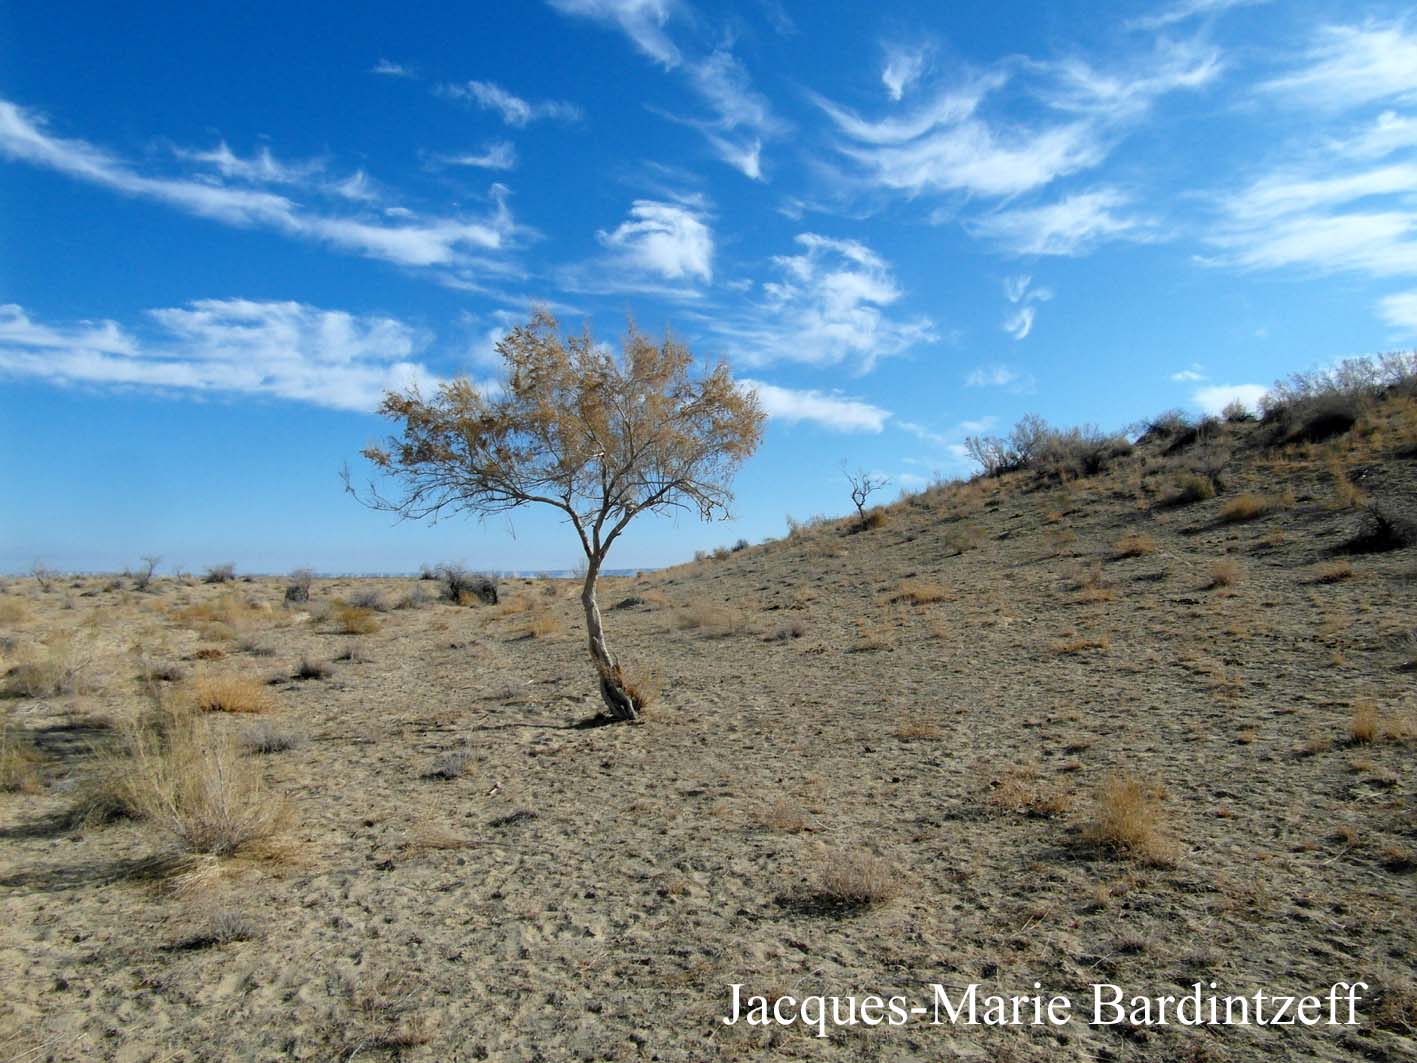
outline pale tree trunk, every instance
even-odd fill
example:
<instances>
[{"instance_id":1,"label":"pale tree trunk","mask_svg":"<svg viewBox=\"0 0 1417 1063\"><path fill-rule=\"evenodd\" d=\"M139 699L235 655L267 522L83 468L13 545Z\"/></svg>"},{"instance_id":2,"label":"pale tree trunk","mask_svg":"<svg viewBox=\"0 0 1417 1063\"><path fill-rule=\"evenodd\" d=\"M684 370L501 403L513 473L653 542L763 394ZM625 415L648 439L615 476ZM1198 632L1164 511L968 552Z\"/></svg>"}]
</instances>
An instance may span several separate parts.
<instances>
[{"instance_id":1,"label":"pale tree trunk","mask_svg":"<svg viewBox=\"0 0 1417 1063\"><path fill-rule=\"evenodd\" d=\"M622 721L635 721L638 717L638 711L633 699L626 689L618 662L608 649L595 593L596 583L602 558L591 558L589 562L581 597L585 614L590 654L599 676L601 696L611 716Z\"/></svg>"}]
</instances>

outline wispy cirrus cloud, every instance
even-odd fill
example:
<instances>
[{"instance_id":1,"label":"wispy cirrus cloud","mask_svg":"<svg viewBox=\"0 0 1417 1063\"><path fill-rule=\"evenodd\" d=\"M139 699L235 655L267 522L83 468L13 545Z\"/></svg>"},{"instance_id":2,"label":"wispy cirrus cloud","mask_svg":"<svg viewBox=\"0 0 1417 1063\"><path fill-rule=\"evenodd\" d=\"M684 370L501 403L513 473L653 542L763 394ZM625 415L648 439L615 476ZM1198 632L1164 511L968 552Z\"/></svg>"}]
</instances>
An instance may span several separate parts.
<instances>
[{"instance_id":1,"label":"wispy cirrus cloud","mask_svg":"<svg viewBox=\"0 0 1417 1063\"><path fill-rule=\"evenodd\" d=\"M1151 30L1163 29L1191 19L1216 16L1232 9L1267 3L1269 0L1182 0L1151 15L1130 20L1125 24L1128 28Z\"/></svg>"},{"instance_id":2,"label":"wispy cirrus cloud","mask_svg":"<svg viewBox=\"0 0 1417 1063\"><path fill-rule=\"evenodd\" d=\"M1002 326L1003 330L1017 340L1022 340L1031 333L1038 308L1033 304L1052 300L1053 294L1049 288L1032 288L1032 276L1025 274L1006 278L1004 282L1005 297L1014 308L1007 313Z\"/></svg>"},{"instance_id":3,"label":"wispy cirrus cloud","mask_svg":"<svg viewBox=\"0 0 1417 1063\"><path fill-rule=\"evenodd\" d=\"M888 43L883 46L884 56L880 77L892 101L899 102L926 71L934 47L927 41L912 44Z\"/></svg>"},{"instance_id":4,"label":"wispy cirrus cloud","mask_svg":"<svg viewBox=\"0 0 1417 1063\"><path fill-rule=\"evenodd\" d=\"M1407 103L1417 100L1417 35L1409 21L1368 21L1360 25L1331 25L1320 28L1296 69L1262 84L1262 88L1308 107L1332 110L1385 100Z\"/></svg>"},{"instance_id":5,"label":"wispy cirrus cloud","mask_svg":"<svg viewBox=\"0 0 1417 1063\"><path fill-rule=\"evenodd\" d=\"M258 395L303 402L336 409L369 412L376 408L384 392L415 384L428 389L438 379L417 357L427 346L428 338L402 321L389 317L324 310L295 302L208 299L177 307L151 310L141 335L110 321L53 326L36 323L19 305L0 305L0 375L44 380L53 384L148 388L172 392Z\"/></svg>"},{"instance_id":6,"label":"wispy cirrus cloud","mask_svg":"<svg viewBox=\"0 0 1417 1063\"><path fill-rule=\"evenodd\" d=\"M871 403L834 392L830 393L812 389L789 389L751 378L743 378L740 384L755 393L766 414L772 419L788 423L811 422L833 431L880 433L891 416L890 412Z\"/></svg>"},{"instance_id":7,"label":"wispy cirrus cloud","mask_svg":"<svg viewBox=\"0 0 1417 1063\"><path fill-rule=\"evenodd\" d=\"M975 220L966 226L975 234L996 242L1016 254L1026 255L1073 256L1085 253L1101 242L1121 238L1147 240L1155 229L1152 223L1123 209L1129 206L1129 198L1118 190L1105 187L1075 194L1042 206L1003 210Z\"/></svg>"},{"instance_id":8,"label":"wispy cirrus cloud","mask_svg":"<svg viewBox=\"0 0 1417 1063\"><path fill-rule=\"evenodd\" d=\"M795 238L800 253L774 257L779 279L762 283L763 299L734 321L717 321L712 326L738 360L748 364L793 361L819 366L852 364L858 374L869 372L879 359L898 355L915 346L937 341L934 324L927 316L896 317L889 311L904 296L888 263L864 244L804 232Z\"/></svg>"},{"instance_id":9,"label":"wispy cirrus cloud","mask_svg":"<svg viewBox=\"0 0 1417 1063\"><path fill-rule=\"evenodd\" d=\"M564 14L588 18L615 25L647 56L667 68L674 68L682 62L681 53L664 29L677 5L673 0L547 0L553 8Z\"/></svg>"},{"instance_id":10,"label":"wispy cirrus cloud","mask_svg":"<svg viewBox=\"0 0 1417 1063\"><path fill-rule=\"evenodd\" d=\"M505 249L517 231L506 203L506 189L492 186L493 212L483 218L419 217L401 209L398 222L389 222L389 212L347 215L316 212L281 194L258 187L243 187L203 178L152 176L138 172L131 164L82 140L54 136L47 132L42 121L9 101L0 100L0 154L123 194L160 202L189 214L237 227L265 228L381 260L412 267L455 266L487 261L486 255ZM247 177L260 170L261 163L244 163L255 168Z\"/></svg>"},{"instance_id":11,"label":"wispy cirrus cloud","mask_svg":"<svg viewBox=\"0 0 1417 1063\"><path fill-rule=\"evenodd\" d=\"M412 67L389 60L381 57L370 70L370 73L378 75L399 78L413 78L417 76Z\"/></svg>"},{"instance_id":12,"label":"wispy cirrus cloud","mask_svg":"<svg viewBox=\"0 0 1417 1063\"><path fill-rule=\"evenodd\" d=\"M460 84L442 84L437 91L444 96L474 104L482 109L496 112L507 125L520 128L541 120L576 122L584 117L580 107L571 102L555 100L529 101L492 82L476 80L470 80Z\"/></svg>"},{"instance_id":13,"label":"wispy cirrus cloud","mask_svg":"<svg viewBox=\"0 0 1417 1063\"><path fill-rule=\"evenodd\" d=\"M1379 316L1390 326L1406 335L1417 335L1417 290L1384 296L1378 303Z\"/></svg>"},{"instance_id":14,"label":"wispy cirrus cloud","mask_svg":"<svg viewBox=\"0 0 1417 1063\"><path fill-rule=\"evenodd\" d=\"M1001 364L977 366L965 378L965 386L973 388L995 388L1004 389L1014 394L1030 394L1036 389L1036 379L1032 374Z\"/></svg>"},{"instance_id":15,"label":"wispy cirrus cloud","mask_svg":"<svg viewBox=\"0 0 1417 1063\"><path fill-rule=\"evenodd\" d=\"M493 141L484 146L481 151L446 154L427 155L429 162L439 165L477 168L501 171L514 169L517 164L517 153L514 145L508 141Z\"/></svg>"},{"instance_id":16,"label":"wispy cirrus cloud","mask_svg":"<svg viewBox=\"0 0 1417 1063\"><path fill-rule=\"evenodd\" d=\"M678 71L706 107L707 115L679 115L654 106L650 109L671 120L698 130L716 156L751 180L763 180L762 153L766 141L782 133L787 126L775 116L766 98L754 88L746 68L727 44L697 57L685 57L664 28L679 5L668 0L548 0L552 7L565 15L588 18L618 27L645 54L668 70Z\"/></svg>"}]
</instances>

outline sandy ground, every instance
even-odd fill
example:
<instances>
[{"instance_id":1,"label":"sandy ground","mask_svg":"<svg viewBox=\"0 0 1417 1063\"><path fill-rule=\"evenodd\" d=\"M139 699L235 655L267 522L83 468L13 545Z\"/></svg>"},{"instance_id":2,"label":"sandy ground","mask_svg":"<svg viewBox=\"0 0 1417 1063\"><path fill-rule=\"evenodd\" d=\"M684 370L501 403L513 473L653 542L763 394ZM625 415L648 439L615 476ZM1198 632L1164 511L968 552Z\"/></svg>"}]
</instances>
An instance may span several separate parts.
<instances>
[{"instance_id":1,"label":"sandy ground","mask_svg":"<svg viewBox=\"0 0 1417 1063\"><path fill-rule=\"evenodd\" d=\"M501 606L395 602L435 585L414 580L316 581L310 605L285 605L283 579L211 585L162 577L148 591L100 578L10 581L1 597L4 666L62 658L68 668L54 690L5 698L10 737L39 751L28 778L0 800L0 1058L29 1060L542 1059L1396 1060L1417 1058L1417 828L1413 768L1417 714L1417 549L1345 554L1364 514L1335 501L1332 455L1371 498L1417 498L1412 453L1354 443L1232 458L1219 498L1176 507L1157 504L1178 460L1151 453L1109 475L1058 487L1025 476L929 491L889 507L877 529L822 522L781 541L601 588L612 644L634 668L656 671L664 691L643 725L600 727L574 589L566 582L504 581ZM211 715L236 735L279 735L290 747L245 757L292 809L280 840L222 860L168 861L172 841L147 820L78 823L69 812L149 699L142 674L180 701L200 678L235 673L268 682L269 712ZM1326 993L1333 982L1370 984L1357 1026L1303 1028L1088 1026L1085 1013L1065 1026L860 1026L829 1030L723 1024L732 982L767 996L899 994L928 1006L934 983L989 992L1067 994L1081 1007L1098 981L1155 997L1214 980L1222 993ZM1098 792L1121 773L1142 785L1154 852L1097 841ZM374 592L376 632L339 634L328 603ZM1251 521L1222 522L1222 506L1246 490L1266 493L1275 508ZM839 899L833 870L875 876L860 904ZM1148 537L1150 549L1122 558L1116 544L1129 532ZM329 667L325 678L291 679L302 659ZM1366 716L1373 740L1352 737Z\"/></svg>"}]
</instances>

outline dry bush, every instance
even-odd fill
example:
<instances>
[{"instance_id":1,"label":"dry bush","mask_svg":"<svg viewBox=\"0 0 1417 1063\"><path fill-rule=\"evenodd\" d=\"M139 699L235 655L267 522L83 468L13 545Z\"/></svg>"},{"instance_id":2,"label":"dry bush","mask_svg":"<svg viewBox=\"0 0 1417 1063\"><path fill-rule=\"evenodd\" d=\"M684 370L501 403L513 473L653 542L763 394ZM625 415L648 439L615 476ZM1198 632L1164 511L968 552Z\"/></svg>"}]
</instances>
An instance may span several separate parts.
<instances>
[{"instance_id":1,"label":"dry bush","mask_svg":"<svg viewBox=\"0 0 1417 1063\"><path fill-rule=\"evenodd\" d=\"M1253 493L1245 493L1228 500L1223 506L1219 515L1221 521L1225 523L1240 523L1256 519L1268 513L1276 507L1275 501L1265 496Z\"/></svg>"},{"instance_id":2,"label":"dry bush","mask_svg":"<svg viewBox=\"0 0 1417 1063\"><path fill-rule=\"evenodd\" d=\"M373 612L386 612L390 608L379 590L370 588L357 591L351 594L348 600L350 605Z\"/></svg>"},{"instance_id":3,"label":"dry bush","mask_svg":"<svg viewBox=\"0 0 1417 1063\"><path fill-rule=\"evenodd\" d=\"M1037 817L1050 817L1066 813L1072 808L1072 798L1064 788L1042 781L1037 764L1024 764L1010 769L990 783L989 801L993 805L1008 812Z\"/></svg>"},{"instance_id":4,"label":"dry bush","mask_svg":"<svg viewBox=\"0 0 1417 1063\"><path fill-rule=\"evenodd\" d=\"M1364 699L1354 702L1349 731L1350 740L1355 744L1370 744L1379 740L1402 741L1413 736L1414 728L1408 720L1396 716L1381 714L1374 702Z\"/></svg>"},{"instance_id":5,"label":"dry bush","mask_svg":"<svg viewBox=\"0 0 1417 1063\"><path fill-rule=\"evenodd\" d=\"M327 664L303 656L292 674L292 678L300 681L321 680L328 678L332 673L331 667Z\"/></svg>"},{"instance_id":6,"label":"dry bush","mask_svg":"<svg viewBox=\"0 0 1417 1063\"><path fill-rule=\"evenodd\" d=\"M314 574L312 570L303 568L291 571L284 593L284 601L288 603L304 603L310 601L312 584L314 579Z\"/></svg>"},{"instance_id":7,"label":"dry bush","mask_svg":"<svg viewBox=\"0 0 1417 1063\"><path fill-rule=\"evenodd\" d=\"M914 578L901 581L896 593L893 597L892 601L905 601L916 606L940 602L954 601L955 597L944 585L936 581Z\"/></svg>"},{"instance_id":8,"label":"dry bush","mask_svg":"<svg viewBox=\"0 0 1417 1063\"><path fill-rule=\"evenodd\" d=\"M623 688L639 709L647 709L658 705L663 689L663 680L657 671L652 668L631 668L620 664L619 669L620 673L619 678Z\"/></svg>"},{"instance_id":9,"label":"dry bush","mask_svg":"<svg viewBox=\"0 0 1417 1063\"><path fill-rule=\"evenodd\" d=\"M1110 778L1103 783L1096 794L1092 819L1083 828L1083 838L1090 844L1130 855L1155 866L1165 866L1174 863L1177 856L1177 846L1167 831L1165 811L1156 793L1134 777L1124 773Z\"/></svg>"},{"instance_id":10,"label":"dry bush","mask_svg":"<svg viewBox=\"0 0 1417 1063\"><path fill-rule=\"evenodd\" d=\"M747 619L742 610L730 606L707 603L699 603L679 610L676 616L676 627L687 630L698 630L713 637L722 637L742 633L747 628Z\"/></svg>"},{"instance_id":11,"label":"dry bush","mask_svg":"<svg viewBox=\"0 0 1417 1063\"><path fill-rule=\"evenodd\" d=\"M892 628L885 621L872 621L861 620L857 622L858 634L857 641L849 648L851 652L867 652L879 650L894 649L895 640Z\"/></svg>"},{"instance_id":12,"label":"dry bush","mask_svg":"<svg viewBox=\"0 0 1417 1063\"><path fill-rule=\"evenodd\" d=\"M885 903L899 896L903 888L902 878L894 866L881 858L865 852L832 853L826 860L817 879L817 899L842 908L863 908Z\"/></svg>"},{"instance_id":13,"label":"dry bush","mask_svg":"<svg viewBox=\"0 0 1417 1063\"><path fill-rule=\"evenodd\" d=\"M235 632L265 616L265 611L252 603L236 590L226 590L211 600L190 605L177 611L174 617L181 623L194 629L200 629L210 636L235 637Z\"/></svg>"},{"instance_id":14,"label":"dry bush","mask_svg":"<svg viewBox=\"0 0 1417 1063\"><path fill-rule=\"evenodd\" d=\"M243 756L235 737L220 730L212 720L186 712L165 712L134 728L127 737L127 756L109 762L108 782L122 806L130 814L150 822L168 832L184 852L217 856L232 854L257 842L267 842L282 830L289 818L286 802L267 788L257 763Z\"/></svg>"},{"instance_id":15,"label":"dry bush","mask_svg":"<svg viewBox=\"0 0 1417 1063\"><path fill-rule=\"evenodd\" d=\"M0 791L10 792L35 793L42 788L39 768L42 762L41 756L30 740L11 725L8 719L0 720Z\"/></svg>"},{"instance_id":16,"label":"dry bush","mask_svg":"<svg viewBox=\"0 0 1417 1063\"><path fill-rule=\"evenodd\" d=\"M753 815L753 822L762 829L791 833L798 833L811 830L811 824L805 812L799 804L785 797L779 797Z\"/></svg>"},{"instance_id":17,"label":"dry bush","mask_svg":"<svg viewBox=\"0 0 1417 1063\"><path fill-rule=\"evenodd\" d=\"M1116 544L1117 556L1121 558L1148 556L1154 553L1157 549L1157 542L1152 536L1135 532L1131 532L1120 538Z\"/></svg>"},{"instance_id":18,"label":"dry bush","mask_svg":"<svg viewBox=\"0 0 1417 1063\"><path fill-rule=\"evenodd\" d=\"M869 530L878 529L885 526L889 523L889 515L884 509L876 508L867 513L862 523L862 527Z\"/></svg>"},{"instance_id":19,"label":"dry bush","mask_svg":"<svg viewBox=\"0 0 1417 1063\"><path fill-rule=\"evenodd\" d=\"M218 584L230 582L235 579L235 565L230 563L226 563L211 566L206 570L202 578L202 582L210 584Z\"/></svg>"},{"instance_id":20,"label":"dry bush","mask_svg":"<svg viewBox=\"0 0 1417 1063\"><path fill-rule=\"evenodd\" d=\"M18 625L28 620L30 616L28 607L23 600L14 598L0 599L0 624L11 625Z\"/></svg>"},{"instance_id":21,"label":"dry bush","mask_svg":"<svg viewBox=\"0 0 1417 1063\"><path fill-rule=\"evenodd\" d=\"M561 633L563 629L562 621L557 617L548 613L539 613L530 619L523 630L523 638L547 638Z\"/></svg>"},{"instance_id":22,"label":"dry bush","mask_svg":"<svg viewBox=\"0 0 1417 1063\"><path fill-rule=\"evenodd\" d=\"M332 610L332 619L337 633L355 635L370 634L380 630L381 625L372 610L348 603L337 603Z\"/></svg>"},{"instance_id":23,"label":"dry bush","mask_svg":"<svg viewBox=\"0 0 1417 1063\"><path fill-rule=\"evenodd\" d=\"M893 732L895 737L905 740L926 740L939 738L943 736L944 732L939 725L930 720L918 717L908 717L900 721Z\"/></svg>"},{"instance_id":24,"label":"dry bush","mask_svg":"<svg viewBox=\"0 0 1417 1063\"><path fill-rule=\"evenodd\" d=\"M770 642L785 641L801 638L806 634L806 624L800 620L790 620L780 624L770 633L764 636L764 641Z\"/></svg>"},{"instance_id":25,"label":"dry bush","mask_svg":"<svg viewBox=\"0 0 1417 1063\"><path fill-rule=\"evenodd\" d=\"M1071 578L1075 589L1078 593L1078 600L1087 603L1110 601L1116 598L1116 590L1106 579L1101 562L1094 562L1089 566L1078 566L1072 571Z\"/></svg>"},{"instance_id":26,"label":"dry bush","mask_svg":"<svg viewBox=\"0 0 1417 1063\"><path fill-rule=\"evenodd\" d=\"M1070 655L1082 653L1091 650L1106 652L1111 648L1110 635L1105 633L1099 636L1067 636L1051 645L1052 652L1059 655Z\"/></svg>"},{"instance_id":27,"label":"dry bush","mask_svg":"<svg viewBox=\"0 0 1417 1063\"><path fill-rule=\"evenodd\" d=\"M1215 498L1216 486L1213 478L1196 473L1186 473L1177 477L1174 483L1172 492L1166 498L1167 504L1175 506L1190 504Z\"/></svg>"},{"instance_id":28,"label":"dry bush","mask_svg":"<svg viewBox=\"0 0 1417 1063\"><path fill-rule=\"evenodd\" d=\"M982 540L983 532L977 527L970 525L959 525L945 531L941 537L943 544L957 555L977 548Z\"/></svg>"},{"instance_id":29,"label":"dry bush","mask_svg":"<svg viewBox=\"0 0 1417 1063\"><path fill-rule=\"evenodd\" d=\"M497 605L499 601L498 582L495 577L471 572L460 565L445 563L437 566L433 571L433 578L441 581L444 598L462 607L477 604Z\"/></svg>"},{"instance_id":30,"label":"dry bush","mask_svg":"<svg viewBox=\"0 0 1417 1063\"><path fill-rule=\"evenodd\" d=\"M1317 566L1313 571L1312 582L1320 584L1331 584L1340 582L1354 577L1355 571L1351 563L1344 558Z\"/></svg>"},{"instance_id":31,"label":"dry bush","mask_svg":"<svg viewBox=\"0 0 1417 1063\"><path fill-rule=\"evenodd\" d=\"M88 688L88 674L92 661L75 646L71 637L65 634L56 634L45 645L28 649L7 673L0 694L11 697L41 698L80 693Z\"/></svg>"},{"instance_id":32,"label":"dry bush","mask_svg":"<svg viewBox=\"0 0 1417 1063\"><path fill-rule=\"evenodd\" d=\"M199 676L190 683L190 693L193 705L202 712L221 712L237 714L257 714L272 711L274 704L265 686L249 678L232 675Z\"/></svg>"},{"instance_id":33,"label":"dry bush","mask_svg":"<svg viewBox=\"0 0 1417 1063\"><path fill-rule=\"evenodd\" d=\"M1350 480L1339 456L1335 453L1329 457L1328 470L1334 481L1331 509L1344 510L1361 508L1367 504L1368 500L1364 492Z\"/></svg>"},{"instance_id":34,"label":"dry bush","mask_svg":"<svg viewBox=\"0 0 1417 1063\"><path fill-rule=\"evenodd\" d=\"M1234 559L1226 558L1215 561L1210 567L1210 588L1223 588L1236 585L1243 579L1244 569L1240 562Z\"/></svg>"}]
</instances>

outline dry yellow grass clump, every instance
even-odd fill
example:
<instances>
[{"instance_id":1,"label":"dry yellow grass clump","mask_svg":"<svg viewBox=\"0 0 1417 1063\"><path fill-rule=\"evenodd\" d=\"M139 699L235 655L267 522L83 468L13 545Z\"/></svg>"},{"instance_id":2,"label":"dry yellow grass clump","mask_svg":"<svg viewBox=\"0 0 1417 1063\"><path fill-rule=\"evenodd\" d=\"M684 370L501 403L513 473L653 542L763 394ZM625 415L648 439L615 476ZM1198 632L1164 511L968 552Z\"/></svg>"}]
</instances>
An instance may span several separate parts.
<instances>
[{"instance_id":1,"label":"dry yellow grass clump","mask_svg":"<svg viewBox=\"0 0 1417 1063\"><path fill-rule=\"evenodd\" d=\"M940 602L953 601L954 597L945 586L937 581L914 578L902 580L893 600L908 602L912 605L922 605Z\"/></svg>"},{"instance_id":2,"label":"dry yellow grass clump","mask_svg":"<svg viewBox=\"0 0 1417 1063\"><path fill-rule=\"evenodd\" d=\"M1152 536L1136 532L1131 532L1121 537L1115 545L1119 557L1124 558L1147 556L1156 552L1157 548L1156 540Z\"/></svg>"},{"instance_id":3,"label":"dry yellow grass clump","mask_svg":"<svg viewBox=\"0 0 1417 1063\"><path fill-rule=\"evenodd\" d=\"M742 610L728 606L708 603L699 603L680 610L676 617L676 624L679 628L689 630L699 630L714 637L723 637L743 632L747 627L747 619Z\"/></svg>"},{"instance_id":4,"label":"dry yellow grass clump","mask_svg":"<svg viewBox=\"0 0 1417 1063\"><path fill-rule=\"evenodd\" d=\"M357 635L374 633L380 630L381 625L374 611L370 608L343 603L337 603L332 612L332 617L337 633Z\"/></svg>"},{"instance_id":5,"label":"dry yellow grass clump","mask_svg":"<svg viewBox=\"0 0 1417 1063\"><path fill-rule=\"evenodd\" d=\"M885 903L899 896L903 888L902 877L893 865L879 857L865 852L854 851L829 855L818 877L818 900L846 908L868 907Z\"/></svg>"},{"instance_id":6,"label":"dry yellow grass clump","mask_svg":"<svg viewBox=\"0 0 1417 1063\"><path fill-rule=\"evenodd\" d=\"M1174 863L1177 857L1177 845L1167 832L1164 809L1155 793L1134 777L1124 773L1110 777L1102 784L1095 797L1093 815L1084 828L1083 838L1090 843L1135 857L1148 864L1164 866Z\"/></svg>"},{"instance_id":7,"label":"dry yellow grass clump","mask_svg":"<svg viewBox=\"0 0 1417 1063\"><path fill-rule=\"evenodd\" d=\"M1236 585L1243 579L1244 571L1243 567L1238 560L1226 558L1214 562L1210 568L1210 588L1224 588Z\"/></svg>"},{"instance_id":8,"label":"dry yellow grass clump","mask_svg":"<svg viewBox=\"0 0 1417 1063\"><path fill-rule=\"evenodd\" d=\"M231 675L210 675L196 678L190 686L193 703L198 710L205 712L216 712L254 714L269 712L274 708L273 700L262 684L250 678Z\"/></svg>"},{"instance_id":9,"label":"dry yellow grass clump","mask_svg":"<svg viewBox=\"0 0 1417 1063\"><path fill-rule=\"evenodd\" d=\"M1266 496L1246 492L1231 499L1221 508L1220 519L1226 523L1240 523L1256 519L1268 513L1276 507L1276 502Z\"/></svg>"}]
</instances>

